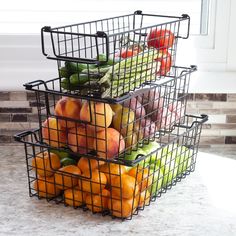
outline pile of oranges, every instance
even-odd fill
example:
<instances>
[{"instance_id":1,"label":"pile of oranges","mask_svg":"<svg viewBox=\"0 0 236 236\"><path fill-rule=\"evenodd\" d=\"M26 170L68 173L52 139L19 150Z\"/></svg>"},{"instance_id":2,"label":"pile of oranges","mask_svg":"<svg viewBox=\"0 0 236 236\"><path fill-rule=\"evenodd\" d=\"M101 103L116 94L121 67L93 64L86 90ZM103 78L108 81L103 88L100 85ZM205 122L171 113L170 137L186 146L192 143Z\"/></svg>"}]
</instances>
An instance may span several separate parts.
<instances>
[{"instance_id":1,"label":"pile of oranges","mask_svg":"<svg viewBox=\"0 0 236 236\"><path fill-rule=\"evenodd\" d=\"M110 214L117 217L126 218L132 215L137 209L149 204L150 200L150 194L148 189L152 184L152 179L147 168L143 168L136 166L128 170L125 166L113 163L106 163L93 159L89 159L86 157L81 157L76 165L61 166L60 159L56 154L45 151L38 154L32 159L32 168L35 172L37 177L34 182L34 189L37 193L39 197L50 199L59 196L63 196L64 203L70 206L77 207L82 206L87 208L93 212L110 212Z\"/></svg>"}]
</instances>

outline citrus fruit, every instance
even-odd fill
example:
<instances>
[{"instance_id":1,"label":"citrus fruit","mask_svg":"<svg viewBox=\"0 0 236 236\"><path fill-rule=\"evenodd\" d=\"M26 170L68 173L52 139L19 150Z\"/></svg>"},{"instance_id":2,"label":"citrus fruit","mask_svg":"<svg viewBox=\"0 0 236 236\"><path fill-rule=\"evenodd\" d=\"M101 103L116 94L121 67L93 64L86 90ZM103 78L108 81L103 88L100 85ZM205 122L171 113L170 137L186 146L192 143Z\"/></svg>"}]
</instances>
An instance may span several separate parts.
<instances>
[{"instance_id":1,"label":"citrus fruit","mask_svg":"<svg viewBox=\"0 0 236 236\"><path fill-rule=\"evenodd\" d=\"M79 189L75 188L73 189L66 189L64 192L64 202L70 206L77 207L82 205L85 200L83 193Z\"/></svg>"},{"instance_id":2,"label":"citrus fruit","mask_svg":"<svg viewBox=\"0 0 236 236\"><path fill-rule=\"evenodd\" d=\"M93 212L101 212L108 208L108 202L110 194L109 190L103 189L101 194L99 195L94 195L88 194L86 198L86 206Z\"/></svg>"},{"instance_id":3,"label":"citrus fruit","mask_svg":"<svg viewBox=\"0 0 236 236\"><path fill-rule=\"evenodd\" d=\"M112 196L113 198L113 195L120 198L128 198L126 199L132 198L137 195L139 191L139 187L137 182L136 182L135 178L126 174L124 174L120 176L117 176L111 179L111 184Z\"/></svg>"},{"instance_id":4,"label":"citrus fruit","mask_svg":"<svg viewBox=\"0 0 236 236\"><path fill-rule=\"evenodd\" d=\"M82 172L83 173L87 171L88 171L92 170L91 171L98 168L98 161L94 159L89 159L85 157L81 157L77 164L77 165L80 169Z\"/></svg>"},{"instance_id":5,"label":"citrus fruit","mask_svg":"<svg viewBox=\"0 0 236 236\"><path fill-rule=\"evenodd\" d=\"M122 218L126 218L132 215L133 211L134 212L138 205L137 199L136 198L126 199L110 199L109 197L108 202L108 208L113 216L114 216Z\"/></svg>"},{"instance_id":6,"label":"citrus fruit","mask_svg":"<svg viewBox=\"0 0 236 236\"><path fill-rule=\"evenodd\" d=\"M78 177L72 175L81 175L81 171L80 170L77 166L73 165L69 165L64 167L63 167L58 170L55 174L55 181L57 185L57 187L63 190L70 188L77 185L78 183Z\"/></svg>"},{"instance_id":7,"label":"citrus fruit","mask_svg":"<svg viewBox=\"0 0 236 236\"><path fill-rule=\"evenodd\" d=\"M149 168L145 167L147 168L137 167L133 167L135 168L130 169L128 173L130 176L134 177L139 184L140 190L142 191L152 184L152 180L153 176L150 173Z\"/></svg>"},{"instance_id":8,"label":"citrus fruit","mask_svg":"<svg viewBox=\"0 0 236 236\"><path fill-rule=\"evenodd\" d=\"M43 176L52 176L54 173L54 171L60 168L60 161L59 157L56 154L52 153L47 152L49 151L44 151L44 152L37 154L32 160L32 166L38 175Z\"/></svg>"},{"instance_id":9,"label":"citrus fruit","mask_svg":"<svg viewBox=\"0 0 236 236\"><path fill-rule=\"evenodd\" d=\"M140 207L144 207L144 206L149 204L150 200L150 195L149 191L145 190L147 191L142 191L141 194L140 192L136 198L138 202L138 206Z\"/></svg>"},{"instance_id":10,"label":"citrus fruit","mask_svg":"<svg viewBox=\"0 0 236 236\"><path fill-rule=\"evenodd\" d=\"M61 194L61 190L56 186L54 176L48 177L41 177L39 176L37 180L34 183L34 188L38 193L38 194L40 197L51 198L55 197Z\"/></svg>"},{"instance_id":11,"label":"citrus fruit","mask_svg":"<svg viewBox=\"0 0 236 236\"><path fill-rule=\"evenodd\" d=\"M93 172L88 171L83 173L83 176L86 177L81 180L82 184L82 191L89 192L87 193L93 194L97 194L101 192L104 189L107 182L107 180L105 174L95 169L95 170L91 171Z\"/></svg>"},{"instance_id":12,"label":"citrus fruit","mask_svg":"<svg viewBox=\"0 0 236 236\"><path fill-rule=\"evenodd\" d=\"M105 174L107 178L107 183L110 184L110 178L115 178L113 177L120 176L122 173L123 175L126 171L126 170L125 166L119 164L111 163L107 163L99 167L99 170Z\"/></svg>"}]
</instances>

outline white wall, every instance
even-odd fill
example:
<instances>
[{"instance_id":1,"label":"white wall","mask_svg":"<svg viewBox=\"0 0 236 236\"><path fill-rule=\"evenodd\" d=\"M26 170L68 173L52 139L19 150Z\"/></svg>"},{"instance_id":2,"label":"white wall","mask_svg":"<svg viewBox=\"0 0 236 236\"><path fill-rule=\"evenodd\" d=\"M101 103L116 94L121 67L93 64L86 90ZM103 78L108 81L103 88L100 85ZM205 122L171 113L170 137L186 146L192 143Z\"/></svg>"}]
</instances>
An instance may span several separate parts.
<instances>
[{"instance_id":1,"label":"white wall","mask_svg":"<svg viewBox=\"0 0 236 236\"><path fill-rule=\"evenodd\" d=\"M192 64L198 65L198 72L195 72L191 80L190 87L190 92L236 93L236 33L235 29L236 15L236 1L232 0L211 0L212 8L211 13L212 15L210 36L192 36L187 40L179 40L178 61L178 65L188 66ZM34 80L41 79L46 80L57 76L57 69L56 62L47 60L41 53L40 35L0 35L0 69L1 73L0 80L0 90L24 90L22 84ZM134 10L138 9L140 1L137 1L137 5ZM97 19L101 18L99 12L97 12ZM133 12L133 9L128 12ZM93 14L93 19L96 18Z\"/></svg>"}]
</instances>

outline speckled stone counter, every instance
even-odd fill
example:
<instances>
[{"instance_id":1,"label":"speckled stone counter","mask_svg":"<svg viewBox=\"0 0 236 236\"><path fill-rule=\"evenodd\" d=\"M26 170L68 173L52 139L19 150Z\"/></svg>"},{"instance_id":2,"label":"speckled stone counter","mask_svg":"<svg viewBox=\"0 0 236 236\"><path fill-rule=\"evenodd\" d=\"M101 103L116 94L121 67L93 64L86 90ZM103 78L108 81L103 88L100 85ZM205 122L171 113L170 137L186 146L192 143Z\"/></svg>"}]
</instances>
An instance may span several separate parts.
<instances>
[{"instance_id":1,"label":"speckled stone counter","mask_svg":"<svg viewBox=\"0 0 236 236\"><path fill-rule=\"evenodd\" d=\"M90 211L84 212L80 209L75 210L62 204L58 205L34 198L28 197L28 185L23 146L0 146L0 235L77 235L128 235L147 235L170 236L174 235L199 236L221 236L236 235L236 187L235 183L236 175L236 161L229 159L209 154L201 153L198 155L196 171L174 187L160 198L142 211L130 221L112 220L110 216L103 217L98 214L92 214Z\"/></svg>"}]
</instances>

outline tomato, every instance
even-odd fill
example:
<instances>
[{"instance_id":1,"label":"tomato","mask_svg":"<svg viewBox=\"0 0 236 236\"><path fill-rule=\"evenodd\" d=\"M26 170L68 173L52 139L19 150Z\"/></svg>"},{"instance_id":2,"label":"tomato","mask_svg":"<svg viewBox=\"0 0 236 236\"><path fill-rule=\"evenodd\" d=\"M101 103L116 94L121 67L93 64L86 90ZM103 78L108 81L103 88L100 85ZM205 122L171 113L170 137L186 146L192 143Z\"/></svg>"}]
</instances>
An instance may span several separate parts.
<instances>
[{"instance_id":1,"label":"tomato","mask_svg":"<svg viewBox=\"0 0 236 236\"><path fill-rule=\"evenodd\" d=\"M165 76L170 70L172 62L172 58L170 53L168 51L164 51L160 54L161 56L156 59L156 60L161 62L160 69L157 73L158 75Z\"/></svg>"},{"instance_id":2,"label":"tomato","mask_svg":"<svg viewBox=\"0 0 236 236\"><path fill-rule=\"evenodd\" d=\"M122 50L121 55L119 55L123 58L126 58L134 56L138 54L138 51L133 49L129 49L125 50Z\"/></svg>"},{"instance_id":3,"label":"tomato","mask_svg":"<svg viewBox=\"0 0 236 236\"><path fill-rule=\"evenodd\" d=\"M151 30L147 37L147 41L148 47L152 47L162 49L166 49L172 47L174 42L174 35L170 30L164 29L165 30L161 29L159 30L157 29L153 30Z\"/></svg>"}]
</instances>

